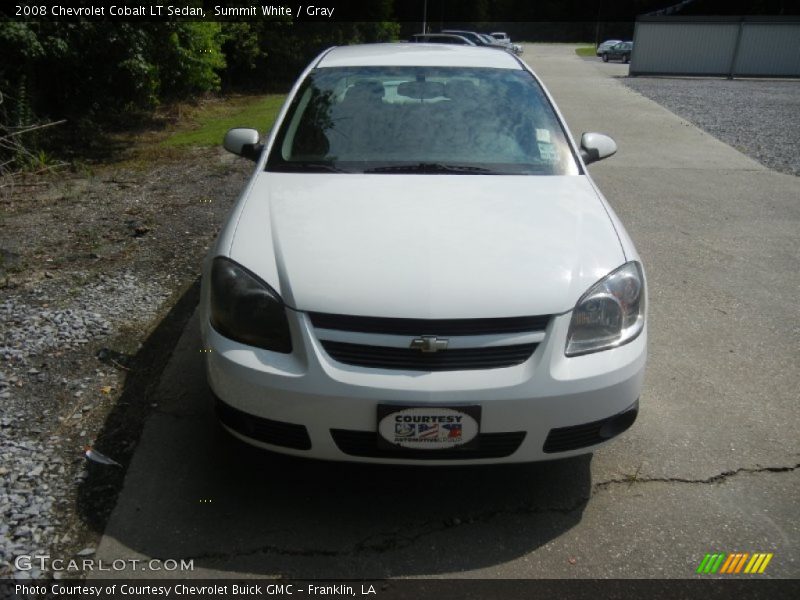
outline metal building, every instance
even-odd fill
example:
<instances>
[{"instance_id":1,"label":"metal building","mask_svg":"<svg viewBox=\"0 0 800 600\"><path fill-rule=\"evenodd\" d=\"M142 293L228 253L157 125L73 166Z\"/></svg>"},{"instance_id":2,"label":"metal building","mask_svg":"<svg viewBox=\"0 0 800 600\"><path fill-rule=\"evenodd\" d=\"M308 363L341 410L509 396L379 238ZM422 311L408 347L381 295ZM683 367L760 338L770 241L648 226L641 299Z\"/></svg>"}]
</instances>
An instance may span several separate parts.
<instances>
[{"instance_id":1,"label":"metal building","mask_svg":"<svg viewBox=\"0 0 800 600\"><path fill-rule=\"evenodd\" d=\"M682 75L748 77L800 77L800 17L720 17L642 16L637 19L634 32L634 43L629 75Z\"/></svg>"}]
</instances>

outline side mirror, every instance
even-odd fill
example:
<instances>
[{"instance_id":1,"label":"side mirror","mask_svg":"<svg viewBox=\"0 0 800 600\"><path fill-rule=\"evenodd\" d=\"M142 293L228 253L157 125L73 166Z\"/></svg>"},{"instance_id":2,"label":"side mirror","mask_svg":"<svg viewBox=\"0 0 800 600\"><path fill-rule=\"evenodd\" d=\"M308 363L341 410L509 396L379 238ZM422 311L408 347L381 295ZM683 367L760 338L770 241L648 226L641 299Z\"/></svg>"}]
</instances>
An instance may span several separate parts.
<instances>
[{"instance_id":1,"label":"side mirror","mask_svg":"<svg viewBox=\"0 0 800 600\"><path fill-rule=\"evenodd\" d=\"M581 145L580 152L585 164L589 164L611 156L617 152L617 146L614 140L609 136L599 133L584 133L581 138Z\"/></svg>"},{"instance_id":2,"label":"side mirror","mask_svg":"<svg viewBox=\"0 0 800 600\"><path fill-rule=\"evenodd\" d=\"M256 130L247 128L235 128L229 130L225 136L223 145L226 150L232 153L254 161L258 160L263 149L263 144L259 144L259 135Z\"/></svg>"}]
</instances>

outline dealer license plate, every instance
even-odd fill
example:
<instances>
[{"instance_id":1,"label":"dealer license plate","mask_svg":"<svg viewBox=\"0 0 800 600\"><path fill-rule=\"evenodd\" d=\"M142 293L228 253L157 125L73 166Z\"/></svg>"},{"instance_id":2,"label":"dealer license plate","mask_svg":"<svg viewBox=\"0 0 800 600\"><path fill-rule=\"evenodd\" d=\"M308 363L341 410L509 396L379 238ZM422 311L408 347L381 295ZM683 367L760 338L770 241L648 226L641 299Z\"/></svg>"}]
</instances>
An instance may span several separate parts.
<instances>
[{"instance_id":1,"label":"dealer license plate","mask_svg":"<svg viewBox=\"0 0 800 600\"><path fill-rule=\"evenodd\" d=\"M427 450L456 449L477 449L479 439L481 406L435 407L429 407L394 405L378 405L378 446L383 448Z\"/></svg>"}]
</instances>

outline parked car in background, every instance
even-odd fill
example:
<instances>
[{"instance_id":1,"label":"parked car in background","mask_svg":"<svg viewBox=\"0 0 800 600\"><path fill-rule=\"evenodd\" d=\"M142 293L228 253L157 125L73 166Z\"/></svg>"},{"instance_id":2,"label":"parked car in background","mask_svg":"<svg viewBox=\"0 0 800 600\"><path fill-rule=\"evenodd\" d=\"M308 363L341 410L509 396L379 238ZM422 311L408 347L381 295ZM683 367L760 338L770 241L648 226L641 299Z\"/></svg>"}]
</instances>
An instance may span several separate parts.
<instances>
[{"instance_id":1,"label":"parked car in background","mask_svg":"<svg viewBox=\"0 0 800 600\"><path fill-rule=\"evenodd\" d=\"M477 45L465 37L460 35L450 34L441 34L430 33L426 34L415 34L407 41L415 43L429 43L450 44L471 46L475 46Z\"/></svg>"},{"instance_id":2,"label":"parked car in background","mask_svg":"<svg viewBox=\"0 0 800 600\"><path fill-rule=\"evenodd\" d=\"M495 38L489 34L479 34L482 36L494 47L501 48L518 55L522 53L522 49L520 45L509 43L503 42Z\"/></svg>"},{"instance_id":3,"label":"parked car in background","mask_svg":"<svg viewBox=\"0 0 800 600\"><path fill-rule=\"evenodd\" d=\"M507 45L497 40L488 34L476 32L478 36L490 46L504 49L508 49Z\"/></svg>"},{"instance_id":4,"label":"parked car in background","mask_svg":"<svg viewBox=\"0 0 800 600\"><path fill-rule=\"evenodd\" d=\"M596 56L600 57L608 50L612 47L622 42L622 40L607 40L598 45L596 51Z\"/></svg>"},{"instance_id":5,"label":"parked car in background","mask_svg":"<svg viewBox=\"0 0 800 600\"><path fill-rule=\"evenodd\" d=\"M480 46L491 46L494 44L486 40L480 35L477 32L464 30L451 30L442 30L441 33L444 34L453 34L462 36L472 41L475 45Z\"/></svg>"},{"instance_id":6,"label":"parked car in background","mask_svg":"<svg viewBox=\"0 0 800 600\"><path fill-rule=\"evenodd\" d=\"M510 51L517 55L521 55L523 51L522 46L518 44L513 43L509 37L505 32L494 32L489 34L492 37L496 40L507 46Z\"/></svg>"},{"instance_id":7,"label":"parked car in background","mask_svg":"<svg viewBox=\"0 0 800 600\"><path fill-rule=\"evenodd\" d=\"M630 60L633 44L632 42L621 42L602 52L602 61L607 62L610 60L619 60L627 64Z\"/></svg>"},{"instance_id":8,"label":"parked car in background","mask_svg":"<svg viewBox=\"0 0 800 600\"><path fill-rule=\"evenodd\" d=\"M504 32L492 32L490 35L499 41L510 45L511 44L511 40L508 35Z\"/></svg>"},{"instance_id":9,"label":"parked car in background","mask_svg":"<svg viewBox=\"0 0 800 600\"><path fill-rule=\"evenodd\" d=\"M637 415L647 353L645 274L634 245L585 166L615 153L617 145L606 135L586 132L576 143L546 89L528 65L509 53L457 45L369 44L326 49L300 76L263 145L254 129L233 129L225 136L225 148L258 164L205 260L199 316L207 373L222 425L245 442L275 451L322 459L401 464L478 464L548 460L588 453L630 427Z\"/></svg>"},{"instance_id":10,"label":"parked car in background","mask_svg":"<svg viewBox=\"0 0 800 600\"><path fill-rule=\"evenodd\" d=\"M442 34L460 35L469 39L474 42L477 46L489 47L506 50L515 54L521 54L522 48L513 44L509 46L499 41L489 34L484 34L473 31L461 30L442 30Z\"/></svg>"}]
</instances>

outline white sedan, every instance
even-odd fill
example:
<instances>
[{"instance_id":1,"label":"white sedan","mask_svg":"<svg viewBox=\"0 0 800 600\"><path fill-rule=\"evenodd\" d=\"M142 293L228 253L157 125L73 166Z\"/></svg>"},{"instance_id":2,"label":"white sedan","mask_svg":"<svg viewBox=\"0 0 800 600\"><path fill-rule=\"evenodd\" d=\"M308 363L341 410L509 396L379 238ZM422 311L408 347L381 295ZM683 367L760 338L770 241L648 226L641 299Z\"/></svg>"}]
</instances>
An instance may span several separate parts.
<instances>
[{"instance_id":1,"label":"white sedan","mask_svg":"<svg viewBox=\"0 0 800 600\"><path fill-rule=\"evenodd\" d=\"M274 451L320 459L407 464L472 464L545 460L587 453L630 427L637 415L646 358L646 290L644 269L628 234L586 171L586 164L613 154L617 145L606 135L589 133L576 145L546 89L527 65L513 55L485 48L434 44L379 44L332 48L318 56L300 76L263 145L255 129L233 129L226 135L226 149L256 161L255 169L205 262L200 316L208 376L222 425L241 440Z\"/></svg>"}]
</instances>

